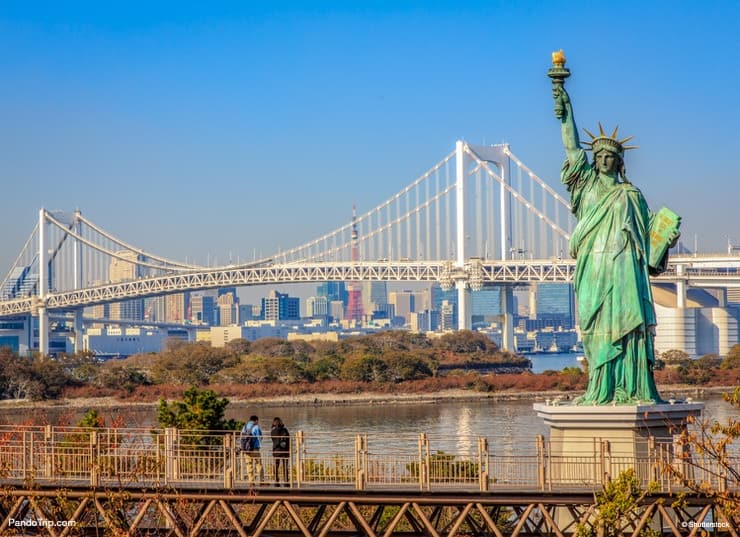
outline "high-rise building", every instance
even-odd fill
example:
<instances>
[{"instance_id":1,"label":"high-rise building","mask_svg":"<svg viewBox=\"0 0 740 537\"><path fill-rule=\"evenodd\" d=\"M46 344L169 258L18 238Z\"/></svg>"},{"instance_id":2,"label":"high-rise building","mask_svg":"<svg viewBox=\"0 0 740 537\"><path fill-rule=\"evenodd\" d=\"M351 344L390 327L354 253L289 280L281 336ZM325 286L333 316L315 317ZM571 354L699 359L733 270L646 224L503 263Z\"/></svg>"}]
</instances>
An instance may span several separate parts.
<instances>
[{"instance_id":1,"label":"high-rise building","mask_svg":"<svg viewBox=\"0 0 740 537\"><path fill-rule=\"evenodd\" d=\"M186 319L189 319L190 293L187 292L166 295L165 300L165 322L172 323L184 323Z\"/></svg>"},{"instance_id":2,"label":"high-rise building","mask_svg":"<svg viewBox=\"0 0 740 537\"><path fill-rule=\"evenodd\" d=\"M493 320L492 318L499 318L502 312L501 307L501 287L484 287L483 289L471 292L471 305L472 317L474 322L489 322Z\"/></svg>"},{"instance_id":3,"label":"high-rise building","mask_svg":"<svg viewBox=\"0 0 740 537\"><path fill-rule=\"evenodd\" d=\"M313 318L326 318L329 314L329 303L326 297L322 296L313 296L306 299L306 317Z\"/></svg>"},{"instance_id":4,"label":"high-rise building","mask_svg":"<svg viewBox=\"0 0 740 537\"><path fill-rule=\"evenodd\" d=\"M110 304L99 304L85 308L85 316L94 319L106 319L110 318L109 312L110 308ZM94 328L96 329L105 327L105 323L92 323L88 325L88 328ZM95 281L92 285L99 285L104 282L99 281Z\"/></svg>"},{"instance_id":5,"label":"high-rise building","mask_svg":"<svg viewBox=\"0 0 740 537\"><path fill-rule=\"evenodd\" d=\"M191 295L191 300L190 304L191 310L190 321L196 324L206 324L211 326L215 325L215 300L213 296L200 293L195 293Z\"/></svg>"},{"instance_id":6,"label":"high-rise building","mask_svg":"<svg viewBox=\"0 0 740 537\"><path fill-rule=\"evenodd\" d=\"M440 312L443 301L457 305L457 289L442 290L440 284L434 284L430 287L431 303L431 308Z\"/></svg>"},{"instance_id":7,"label":"high-rise building","mask_svg":"<svg viewBox=\"0 0 740 537\"><path fill-rule=\"evenodd\" d=\"M254 310L254 305L250 304L239 304L238 309L238 318L240 324L244 324L246 321L255 319ZM260 315L258 313L257 317Z\"/></svg>"},{"instance_id":8,"label":"high-rise building","mask_svg":"<svg viewBox=\"0 0 740 537\"><path fill-rule=\"evenodd\" d=\"M346 305L348 300L348 294L344 282L326 282L317 286L317 296L322 296L327 298L328 302L337 301L342 301L342 303Z\"/></svg>"},{"instance_id":9,"label":"high-rise building","mask_svg":"<svg viewBox=\"0 0 740 537\"><path fill-rule=\"evenodd\" d=\"M158 297L153 297L144 299L145 310L143 319L154 322L163 322L166 318L166 297L162 296Z\"/></svg>"},{"instance_id":10,"label":"high-rise building","mask_svg":"<svg viewBox=\"0 0 740 537\"><path fill-rule=\"evenodd\" d=\"M112 258L109 267L109 282L119 282L133 280L142 276L143 272L141 266L136 263L145 260L141 254L126 250L117 252L118 257ZM132 299L109 304L108 308L107 317L111 319L144 320L144 303L143 299Z\"/></svg>"},{"instance_id":11,"label":"high-rise building","mask_svg":"<svg viewBox=\"0 0 740 537\"><path fill-rule=\"evenodd\" d=\"M329 302L329 315L333 320L338 321L344 318L344 303L340 300L333 300Z\"/></svg>"},{"instance_id":12,"label":"high-rise building","mask_svg":"<svg viewBox=\"0 0 740 537\"><path fill-rule=\"evenodd\" d=\"M261 317L266 320L300 320L300 299L297 297L291 297L286 293L284 294L274 290L269 293L267 297L262 299L262 310Z\"/></svg>"},{"instance_id":13,"label":"high-rise building","mask_svg":"<svg viewBox=\"0 0 740 537\"><path fill-rule=\"evenodd\" d=\"M536 316L537 320L547 322L548 326L559 327L566 329L571 329L574 327L575 315L575 299L572 285L568 283L538 283L536 293Z\"/></svg>"},{"instance_id":14,"label":"high-rise building","mask_svg":"<svg viewBox=\"0 0 740 537\"><path fill-rule=\"evenodd\" d=\"M362 284L363 309L366 314L372 314L375 312L387 312L388 296L387 283L383 281L370 281Z\"/></svg>"},{"instance_id":15,"label":"high-rise building","mask_svg":"<svg viewBox=\"0 0 740 537\"><path fill-rule=\"evenodd\" d=\"M217 296L219 297L223 295L230 294L232 294L237 300L236 300L238 303L238 298L237 289L236 287L222 287L217 289Z\"/></svg>"},{"instance_id":16,"label":"high-rise building","mask_svg":"<svg viewBox=\"0 0 740 537\"><path fill-rule=\"evenodd\" d=\"M437 311L427 309L419 312L412 312L410 315L410 330L414 332L429 332L438 330L439 328L440 313Z\"/></svg>"},{"instance_id":17,"label":"high-rise building","mask_svg":"<svg viewBox=\"0 0 740 537\"><path fill-rule=\"evenodd\" d=\"M218 296L217 300L219 315L219 326L230 326L239 324L239 311L238 300L234 293L229 292Z\"/></svg>"},{"instance_id":18,"label":"high-rise building","mask_svg":"<svg viewBox=\"0 0 740 537\"><path fill-rule=\"evenodd\" d=\"M430 289L426 288L426 289L417 290L412 292L414 299L414 311L418 311L416 312L432 309L431 293Z\"/></svg>"},{"instance_id":19,"label":"high-rise building","mask_svg":"<svg viewBox=\"0 0 740 537\"><path fill-rule=\"evenodd\" d=\"M409 314L415 310L415 296L413 292L408 290L404 290L402 291L396 291L388 293L388 298L389 304L393 305L395 310L395 317L402 317L407 323L409 320Z\"/></svg>"},{"instance_id":20,"label":"high-rise building","mask_svg":"<svg viewBox=\"0 0 740 537\"><path fill-rule=\"evenodd\" d=\"M457 326L457 310L456 303L444 299L440 305L439 325L439 329L443 331L451 330L455 330Z\"/></svg>"}]
</instances>

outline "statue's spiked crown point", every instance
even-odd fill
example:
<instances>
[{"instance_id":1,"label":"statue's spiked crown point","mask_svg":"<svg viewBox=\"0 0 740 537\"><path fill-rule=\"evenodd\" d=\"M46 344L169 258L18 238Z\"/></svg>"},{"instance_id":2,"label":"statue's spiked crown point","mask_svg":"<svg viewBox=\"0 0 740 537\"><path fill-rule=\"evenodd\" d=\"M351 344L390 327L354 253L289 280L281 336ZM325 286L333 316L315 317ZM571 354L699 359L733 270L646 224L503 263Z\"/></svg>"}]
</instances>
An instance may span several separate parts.
<instances>
[{"instance_id":1,"label":"statue's spiked crown point","mask_svg":"<svg viewBox=\"0 0 740 537\"><path fill-rule=\"evenodd\" d=\"M634 137L629 136L621 140L617 139L618 126L615 127L610 136L606 134L600 122L599 123L599 134L598 137L586 129L583 130L590 136L591 140L583 142L594 154L603 149L616 153L622 156L624 151L637 148L639 146L628 146L623 145Z\"/></svg>"}]
</instances>

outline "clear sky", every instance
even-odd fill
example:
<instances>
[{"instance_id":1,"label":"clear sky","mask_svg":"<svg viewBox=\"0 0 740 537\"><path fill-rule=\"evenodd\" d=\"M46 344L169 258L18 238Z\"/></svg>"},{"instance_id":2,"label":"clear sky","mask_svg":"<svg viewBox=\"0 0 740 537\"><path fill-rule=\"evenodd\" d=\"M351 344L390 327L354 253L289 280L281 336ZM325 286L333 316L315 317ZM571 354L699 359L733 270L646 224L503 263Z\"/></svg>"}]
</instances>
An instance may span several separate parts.
<instances>
[{"instance_id":1,"label":"clear sky","mask_svg":"<svg viewBox=\"0 0 740 537\"><path fill-rule=\"evenodd\" d=\"M0 176L3 202L0 214L0 272L4 275L34 226L40 207L69 210L78 208L94 222L128 242L167 257L198 262L246 259L303 243L347 222L354 202L362 213L394 194L451 151L459 138L474 143L509 142L514 153L543 178L556 186L563 152L546 72L552 51L563 47L573 74L567 83L580 128L620 125L620 134L633 134L640 149L628 153L627 172L654 208L665 204L683 216L684 239L692 246L696 234L703 251L725 251L728 239L740 245L740 36L740 10L738 2L474 2L328 2L136 2L58 2L3 1L0 5Z\"/></svg>"}]
</instances>

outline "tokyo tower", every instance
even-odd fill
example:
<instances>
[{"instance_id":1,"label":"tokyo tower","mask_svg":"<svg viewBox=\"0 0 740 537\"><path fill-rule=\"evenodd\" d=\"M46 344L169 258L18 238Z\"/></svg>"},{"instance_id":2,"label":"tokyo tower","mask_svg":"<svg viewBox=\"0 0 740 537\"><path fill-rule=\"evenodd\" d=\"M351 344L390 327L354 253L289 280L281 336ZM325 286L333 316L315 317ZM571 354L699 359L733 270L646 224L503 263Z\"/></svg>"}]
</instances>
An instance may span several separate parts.
<instances>
[{"instance_id":1,"label":"tokyo tower","mask_svg":"<svg viewBox=\"0 0 740 537\"><path fill-rule=\"evenodd\" d=\"M359 281L352 281L348 283L348 302L344 320L349 320L358 322L362 321L363 314L362 293ZM359 261L359 244L356 217L356 209L353 204L351 241L351 260L354 262Z\"/></svg>"}]
</instances>

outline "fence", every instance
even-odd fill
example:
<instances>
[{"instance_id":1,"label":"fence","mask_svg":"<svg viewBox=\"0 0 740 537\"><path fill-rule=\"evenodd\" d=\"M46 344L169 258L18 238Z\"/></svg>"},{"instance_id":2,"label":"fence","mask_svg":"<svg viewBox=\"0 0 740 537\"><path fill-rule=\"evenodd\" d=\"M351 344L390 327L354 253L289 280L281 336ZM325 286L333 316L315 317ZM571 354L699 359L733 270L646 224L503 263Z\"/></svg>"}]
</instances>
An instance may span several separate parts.
<instances>
[{"instance_id":1,"label":"fence","mask_svg":"<svg viewBox=\"0 0 740 537\"><path fill-rule=\"evenodd\" d=\"M511 439L491 437L430 436L424 433L388 436L348 435L319 432L299 432L291 437L289 456L278 461L273 457L269 436L263 439L263 448L257 455L239 451L239 433L235 431L211 432L168 429L90 429L70 427L1 426L0 431L0 481L62 486L111 486L199 488L208 487L235 489L278 484L276 462L288 464L288 485L293 488L350 488L358 490L436 490L485 491L501 489L541 491L596 489L627 468L633 468L644 485L652 482L665 492L683 487L670 469L678 470L681 476L710 484L719 489L738 489L738 482L724 471L715 458L680 451L669 442L658 442L650 438L634 452L640 456L625 456L614 440L596 440L566 454L554 449L549 440L540 436L520 440L512 446ZM735 457L730 464L740 464L740 457Z\"/></svg>"}]
</instances>

